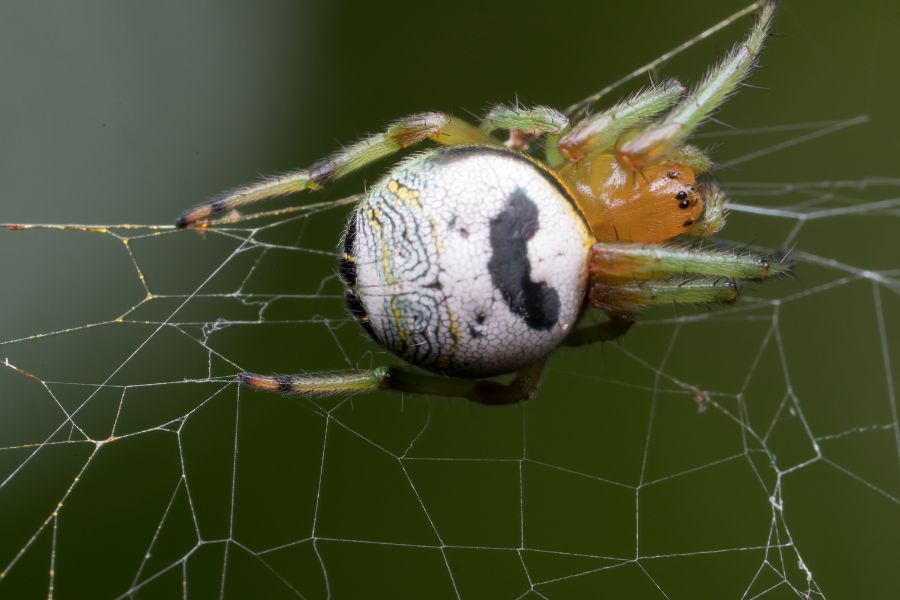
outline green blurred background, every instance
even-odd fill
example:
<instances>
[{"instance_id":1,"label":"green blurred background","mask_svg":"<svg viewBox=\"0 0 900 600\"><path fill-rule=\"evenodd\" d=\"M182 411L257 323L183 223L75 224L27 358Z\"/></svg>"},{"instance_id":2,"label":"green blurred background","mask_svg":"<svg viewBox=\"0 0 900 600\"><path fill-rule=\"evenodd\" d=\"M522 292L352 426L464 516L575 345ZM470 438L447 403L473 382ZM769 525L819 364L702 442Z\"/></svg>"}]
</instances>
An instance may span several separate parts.
<instances>
[{"instance_id":1,"label":"green blurred background","mask_svg":"<svg viewBox=\"0 0 900 600\"><path fill-rule=\"evenodd\" d=\"M321 211L259 231L256 238L285 248L234 253L248 230L227 235L153 230L0 232L0 357L19 369L0 369L0 596L14 598L210 598L756 598L888 598L900 596L900 455L896 406L900 349L900 210L898 206L900 4L875 0L845 3L784 0L759 72L717 116L741 135L713 122L700 140L721 164L783 144L716 173L739 203L808 213L833 208L823 219L734 213L723 237L776 250L796 243L797 278L750 290L746 302L724 310L651 310L621 344L556 353L539 396L526 406L490 410L461 401L380 394L312 403L237 390L219 381L239 368L268 372L346 368L390 361L345 320L333 255L347 208ZM171 223L183 207L264 174L298 167L406 112L435 109L470 116L501 100L566 107L742 7L743 1L515 3L180 2L4 2L0 8L0 223ZM747 30L747 18L672 59L658 74L693 82ZM824 128L782 127L855 118L859 123L794 145ZM336 198L374 180L383 164L316 199ZM699 413L690 385L710 393L715 406ZM148 295L157 296L111 324Z\"/></svg>"}]
</instances>

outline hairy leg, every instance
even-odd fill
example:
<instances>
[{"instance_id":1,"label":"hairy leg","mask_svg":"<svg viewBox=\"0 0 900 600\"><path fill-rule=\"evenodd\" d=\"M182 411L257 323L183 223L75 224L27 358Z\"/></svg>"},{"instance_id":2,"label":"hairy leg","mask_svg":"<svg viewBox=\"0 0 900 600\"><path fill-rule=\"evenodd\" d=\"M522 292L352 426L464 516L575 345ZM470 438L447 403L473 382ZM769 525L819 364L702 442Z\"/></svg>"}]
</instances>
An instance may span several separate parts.
<instances>
[{"instance_id":1,"label":"hairy leg","mask_svg":"<svg viewBox=\"0 0 900 600\"><path fill-rule=\"evenodd\" d=\"M688 235L701 238L709 236L719 232L724 227L727 215L727 196L715 182L702 182L698 186L704 208L702 217L695 222L687 232Z\"/></svg>"},{"instance_id":2,"label":"hairy leg","mask_svg":"<svg viewBox=\"0 0 900 600\"><path fill-rule=\"evenodd\" d=\"M490 134L498 130L506 130L510 133L504 146L517 151L526 152L532 141L546 134L559 134L567 128L569 122L567 117L555 109L546 106L524 107L504 105L500 104L492 107L482 120L480 127L483 132Z\"/></svg>"},{"instance_id":3,"label":"hairy leg","mask_svg":"<svg viewBox=\"0 0 900 600\"><path fill-rule=\"evenodd\" d=\"M677 106L663 120L648 127L617 149L617 157L622 166L632 171L639 171L645 166L668 158L687 138L703 119L720 106L727 97L748 75L755 63L769 30L776 6L775 0L768 0L762 7L757 21L746 40L734 47L721 63L712 69L704 80Z\"/></svg>"},{"instance_id":4,"label":"hairy leg","mask_svg":"<svg viewBox=\"0 0 900 600\"><path fill-rule=\"evenodd\" d=\"M490 134L498 130L524 130L535 135L546 134L559 134L567 127L569 122L567 117L555 109L545 106L523 107L515 107L504 105L495 105L490 109L481 122L480 129L486 134Z\"/></svg>"},{"instance_id":5,"label":"hairy leg","mask_svg":"<svg viewBox=\"0 0 900 600\"><path fill-rule=\"evenodd\" d=\"M677 80L668 80L641 91L602 112L579 121L555 143L548 144L548 153L551 163L562 163L551 154L557 148L561 158L571 162L577 162L593 154L610 152L617 141L625 132L639 125L645 124L649 119L674 105L683 95L687 89Z\"/></svg>"},{"instance_id":6,"label":"hairy leg","mask_svg":"<svg viewBox=\"0 0 900 600\"><path fill-rule=\"evenodd\" d=\"M645 245L629 243L597 243L590 249L588 269L602 280L645 280L684 275L696 275L729 279L749 279L759 281L790 272L790 264L760 255L728 249L708 249L682 248L665 245Z\"/></svg>"},{"instance_id":7,"label":"hairy leg","mask_svg":"<svg viewBox=\"0 0 900 600\"><path fill-rule=\"evenodd\" d=\"M696 276L644 281L608 283L600 281L592 283L588 298L593 307L609 312L632 312L651 305L670 304L698 304L735 302L738 293L736 282L729 278L701 277Z\"/></svg>"},{"instance_id":8,"label":"hairy leg","mask_svg":"<svg viewBox=\"0 0 900 600\"><path fill-rule=\"evenodd\" d=\"M262 200L306 190L316 190L379 159L429 139L444 145L484 144L499 145L498 141L472 125L443 113L432 112L411 115L395 121L385 131L372 135L346 147L304 169L297 170L265 180L259 183L237 189L221 197L200 205L183 213L176 222L178 227L195 226L217 216L242 206Z\"/></svg>"},{"instance_id":9,"label":"hairy leg","mask_svg":"<svg viewBox=\"0 0 900 600\"><path fill-rule=\"evenodd\" d=\"M306 397L319 397L337 394L348 394L368 392L378 390L390 390L427 395L460 397L488 405L497 405L517 403L530 399L538 387L544 363L540 362L517 372L509 383L505 384L490 380L456 378L427 374L404 367L380 367L368 370L354 370L282 376L264 376L248 373L239 374L239 379L243 384L262 390Z\"/></svg>"},{"instance_id":10,"label":"hairy leg","mask_svg":"<svg viewBox=\"0 0 900 600\"><path fill-rule=\"evenodd\" d=\"M756 0L717 23L661 55L649 63L637 69L593 94L566 108L563 112L575 121L587 115L592 105L597 103L612 91L633 80L644 75L655 73L656 69L687 49L692 47L720 30L729 26L739 19L758 10L765 0Z\"/></svg>"}]
</instances>

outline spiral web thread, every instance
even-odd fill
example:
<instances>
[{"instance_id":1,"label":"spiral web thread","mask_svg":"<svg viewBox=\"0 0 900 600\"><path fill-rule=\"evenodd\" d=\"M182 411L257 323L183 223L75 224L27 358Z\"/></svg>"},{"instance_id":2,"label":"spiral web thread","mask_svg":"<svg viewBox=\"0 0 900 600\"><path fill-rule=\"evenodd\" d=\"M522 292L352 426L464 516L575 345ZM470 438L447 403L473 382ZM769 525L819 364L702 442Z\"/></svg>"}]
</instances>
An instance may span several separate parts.
<instances>
[{"instance_id":1,"label":"spiral web thread","mask_svg":"<svg viewBox=\"0 0 900 600\"><path fill-rule=\"evenodd\" d=\"M824 468L836 474L839 488L822 490L827 496L851 487L895 521L900 511L900 425L895 388L896 342L900 263L877 269L845 259L839 241L827 255L806 250L802 240L807 229L827 221L852 231L876 222L900 225L900 179L871 178L807 182L757 183L725 182L733 201L732 218L788 227L779 247L792 249L801 280L749 290L741 303L711 311L661 310L648 313L638 329L661 338L663 353L648 352L627 342L580 350L629 366L640 375L623 381L607 370L598 375L553 361L544 393L529 405L485 413L460 401L382 395L307 401L250 394L234 385L231 375L243 369L267 369L219 339L228 330L290 330L298 343L315 331L328 356L343 357L339 369L381 362L340 309L340 290L333 273L334 247L305 247L305 224L319 216L345 212L348 202L302 200L259 221L241 218L200 235L164 225L7 225L6 242L14 247L31 235L105 237L127 258L131 272L120 296L137 298L128 310L54 329L0 338L0 403L38 415L15 423L24 413L6 411L0 444L0 497L4 501L0 546L0 589L29 589L34 596L71 597L77 586L66 547L91 548L90 531L115 526L98 513L89 530L75 526L84 516L78 501L85 485L105 487L112 498L143 475L132 472L122 479L105 461L130 440L166 439L175 452L142 457L133 470L165 466L163 502L147 500L139 535L121 537L117 552L130 567L117 575L103 593L119 597L155 597L163 583L186 596L210 597L194 588L195 578L218 579L212 586L221 597L236 597L237 579L271 586L284 598L342 597L346 575L333 564L347 560L340 547L379 557L403 574L402 556L426 562L435 574L420 591L428 597L482 597L462 555L504 557L511 598L579 598L567 585L602 591L614 573L626 570L634 576L626 585L646 586L661 598L685 597L656 566L686 560L714 566L719 558L735 558L746 568L732 573L741 598L829 597L829 588L806 554L818 550L791 526L792 495L784 488L801 473ZM872 392L855 397L842 427L824 426L809 416L821 399L805 396L792 382L795 358L827 350L785 342L785 312L861 285L868 289L853 311L873 318L876 330L834 340L835 346L859 344L879 358ZM642 399L646 418L633 425L644 432L626 460L639 467L633 477L616 479L577 465L606 462L608 457L581 454L545 459L532 435L536 407L571 402L561 390L568 379L592 383L595 407L609 420L621 418L602 399L624 392ZM687 481L699 498L714 491L719 470L739 463L751 494L745 501L766 513L764 529L734 545L707 545L690 538L669 552L645 541L645 501L660 487ZM284 455L298 453L288 434L244 435L247 408L275 411L290 404L308 451L302 473L280 473L306 494L295 510L282 508L252 518L260 529L285 530L260 543L246 523L242 486L255 467L243 461L264 446ZM555 546L533 531L544 510L532 496L536 470L558 478L560 511L582 486L627 498L623 504L599 505L608 518L628 521L633 534L621 553L593 551L561 534ZM367 527L339 526L329 508L334 480L354 477L341 449L351 440L357 456L373 461L383 488L409 500L411 529L424 522L424 534L371 534ZM502 507L516 523L507 543L485 543L491 534L454 533L447 523L469 509L441 499L420 483L444 469L499 469L510 477L494 484ZM743 371L729 389L709 389L702 379L684 380L670 368L682 338L706 323L725 329L741 324L761 326L755 343L731 349ZM729 447L677 471L662 473L647 468L669 423L658 414L663 408L692 406L691 397L707 410L684 417L689 424L718 416L716 428L731 423ZM188 292L173 292L145 270L145 252L166 251L180 236L197 242L196 251L211 254L206 271L192 272ZM709 138L787 134L787 139L725 162L720 168L737 165L866 121L859 117L838 121L704 134ZM267 293L254 288L253 274L273 258L288 255L324 263L304 292ZM432 433L458 417L466 426L483 417L506 433L512 422L512 451L471 455L465 437L434 438ZM80 353L105 343L116 348L98 353L94 378L55 379L55 363L38 360L50 339ZM227 448L209 463L196 460L194 444L206 444L206 420L225 414ZM192 360L162 369L170 377L156 380L153 371L165 355L152 350L162 337L183 341ZM132 404L154 414L146 393L156 399L177 398L154 422L138 428L122 422ZM780 390L766 419L759 418L751 390L757 380L773 378ZM888 472L872 472L844 456L843 442L881 449L868 459ZM221 471L223 483L211 500L197 498L209 469ZM397 423L397 435L367 428L368 414ZM26 503L43 516L14 528ZM295 241L271 241L270 233L297 228ZM215 567L197 566L200 556L212 548L217 551ZM338 308L324 317L305 303L322 301ZM209 506L224 512L223 526L210 528ZM791 449L805 449L796 457L783 455L785 427ZM222 289L216 283L236 266L239 274ZM178 549L162 540L173 535L185 544ZM294 307L284 316L274 308L285 302ZM807 283L802 274L810 269L821 275ZM267 495L266 484L251 483L257 494ZM248 316L225 317L235 305ZM97 411L106 414L103 428L95 425ZM31 575L13 583L19 570ZM146 381L136 369L151 370ZM772 374L766 360L779 366Z\"/></svg>"}]
</instances>

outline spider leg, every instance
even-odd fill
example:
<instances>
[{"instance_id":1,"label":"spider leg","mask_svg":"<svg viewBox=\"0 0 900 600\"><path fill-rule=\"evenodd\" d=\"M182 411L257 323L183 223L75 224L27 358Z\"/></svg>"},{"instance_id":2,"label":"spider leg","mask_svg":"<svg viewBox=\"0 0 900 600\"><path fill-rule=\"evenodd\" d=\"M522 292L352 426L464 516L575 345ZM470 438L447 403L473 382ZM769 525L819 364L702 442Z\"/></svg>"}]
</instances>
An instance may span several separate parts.
<instances>
[{"instance_id":1,"label":"spider leg","mask_svg":"<svg viewBox=\"0 0 900 600\"><path fill-rule=\"evenodd\" d=\"M725 278L688 276L667 279L609 283L598 281L593 282L589 293L589 300L592 306L609 313L633 312L650 305L667 304L697 304L734 302L737 298L738 292L736 282L732 279Z\"/></svg>"},{"instance_id":2,"label":"spider leg","mask_svg":"<svg viewBox=\"0 0 900 600\"><path fill-rule=\"evenodd\" d=\"M568 127L569 121L567 117L557 110L546 106L522 107L516 107L499 104L492 107L481 121L480 128L485 134L490 134L497 130L524 130L533 135L549 134L559 134Z\"/></svg>"},{"instance_id":3,"label":"spider leg","mask_svg":"<svg viewBox=\"0 0 900 600\"><path fill-rule=\"evenodd\" d=\"M655 72L657 68L685 50L692 47L699 42L711 36L718 31L729 26L742 17L756 11L764 0L757 0L748 5L672 49L662 54L652 61L605 87L601 90L581 100L565 109L564 113L573 118L579 118L585 116L591 105L595 104L612 91L644 74Z\"/></svg>"},{"instance_id":4,"label":"spider leg","mask_svg":"<svg viewBox=\"0 0 900 600\"><path fill-rule=\"evenodd\" d=\"M628 313L649 305L674 303L695 304L734 301L737 297L738 281L762 281L770 277L791 273L790 261L770 259L764 256L727 249L704 250L666 245L644 245L624 243L597 243L590 250L588 267L594 276L588 298L592 305L610 313Z\"/></svg>"},{"instance_id":5,"label":"spider leg","mask_svg":"<svg viewBox=\"0 0 900 600\"><path fill-rule=\"evenodd\" d=\"M712 160L708 157L704 151L693 145L685 144L681 146L668 157L671 162L685 165L693 171L696 176L710 171L713 165Z\"/></svg>"},{"instance_id":6,"label":"spider leg","mask_svg":"<svg viewBox=\"0 0 900 600\"><path fill-rule=\"evenodd\" d=\"M695 275L732 280L748 280L762 281L770 277L790 273L790 264L752 253L738 252L731 249L714 249L704 250L666 245L644 245L629 243L596 243L590 250L588 266L589 270L604 281L609 282L636 280L639 286L643 283L639 280L656 280L666 277L686 275Z\"/></svg>"},{"instance_id":7,"label":"spider leg","mask_svg":"<svg viewBox=\"0 0 900 600\"><path fill-rule=\"evenodd\" d=\"M702 217L695 222L686 233L691 236L700 238L712 235L718 232L724 227L727 215L727 197L717 184L713 182L703 182L698 187L704 207Z\"/></svg>"},{"instance_id":8,"label":"spider leg","mask_svg":"<svg viewBox=\"0 0 900 600\"><path fill-rule=\"evenodd\" d=\"M556 165L563 164L563 160L577 162L588 156L610 151L623 133L641 124L674 105L685 94L686 88L677 80L669 80L640 91L627 99L602 112L579 121L566 133L554 143L548 144L548 158L550 163ZM551 150L559 152L555 155L549 155Z\"/></svg>"},{"instance_id":9,"label":"spider leg","mask_svg":"<svg viewBox=\"0 0 900 600\"><path fill-rule=\"evenodd\" d=\"M626 313L612 313L606 321L576 328L565 340L564 345L571 347L575 347L599 342L612 341L624 335L631 327L634 323L632 316Z\"/></svg>"},{"instance_id":10,"label":"spider leg","mask_svg":"<svg viewBox=\"0 0 900 600\"><path fill-rule=\"evenodd\" d=\"M512 404L528 400L533 396L539 384L544 365L543 360L517 372L507 385L491 380L454 378L423 373L402 367L379 367L368 370L353 370L282 376L264 376L241 372L238 379L244 384L256 389L306 397L319 397L337 394L350 394L374 391L379 389L438 396L460 397L488 405Z\"/></svg>"},{"instance_id":11,"label":"spider leg","mask_svg":"<svg viewBox=\"0 0 900 600\"><path fill-rule=\"evenodd\" d=\"M306 190L317 190L379 159L429 139L444 145L459 145L476 144L499 145L498 141L467 122L443 113L431 112L411 115L395 121L382 132L367 137L342 149L304 169L289 172L237 190L188 210L180 216L176 223L178 227L194 226L239 207L262 200Z\"/></svg>"},{"instance_id":12,"label":"spider leg","mask_svg":"<svg viewBox=\"0 0 900 600\"><path fill-rule=\"evenodd\" d=\"M706 77L683 102L678 105L661 121L649 126L617 149L617 157L622 166L633 171L638 171L649 164L665 159L683 143L700 122L720 105L726 98L748 75L755 63L769 30L776 5L775 0L769 0L762 7L758 19L746 40L733 48L721 63L712 69Z\"/></svg>"},{"instance_id":13,"label":"spider leg","mask_svg":"<svg viewBox=\"0 0 900 600\"><path fill-rule=\"evenodd\" d=\"M509 134L505 147L521 152L527 152L532 141L546 134L557 134L567 129L569 121L567 117L555 109L545 106L523 107L498 104L492 107L481 121L480 127L483 132L490 134L499 129L508 130Z\"/></svg>"}]
</instances>

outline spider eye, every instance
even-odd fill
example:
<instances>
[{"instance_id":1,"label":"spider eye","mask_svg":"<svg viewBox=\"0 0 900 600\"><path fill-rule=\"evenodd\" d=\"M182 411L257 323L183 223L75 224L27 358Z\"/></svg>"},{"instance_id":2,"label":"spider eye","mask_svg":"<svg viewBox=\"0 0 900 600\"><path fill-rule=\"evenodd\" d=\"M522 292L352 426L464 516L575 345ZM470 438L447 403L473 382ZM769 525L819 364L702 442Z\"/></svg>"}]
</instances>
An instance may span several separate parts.
<instances>
[{"instance_id":1,"label":"spider eye","mask_svg":"<svg viewBox=\"0 0 900 600\"><path fill-rule=\"evenodd\" d=\"M686 209L690 207L690 203L688 199L688 195L687 192L682 190L677 193L675 198L679 200L679 208Z\"/></svg>"},{"instance_id":2,"label":"spider eye","mask_svg":"<svg viewBox=\"0 0 900 600\"><path fill-rule=\"evenodd\" d=\"M671 170L673 171L668 171L667 176L671 179L677 179L679 175L677 171Z\"/></svg>"}]
</instances>

